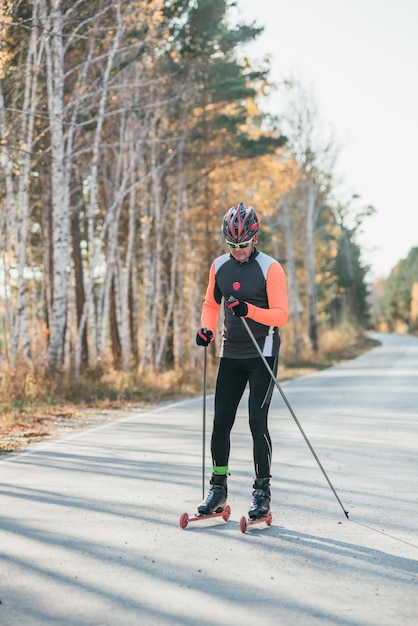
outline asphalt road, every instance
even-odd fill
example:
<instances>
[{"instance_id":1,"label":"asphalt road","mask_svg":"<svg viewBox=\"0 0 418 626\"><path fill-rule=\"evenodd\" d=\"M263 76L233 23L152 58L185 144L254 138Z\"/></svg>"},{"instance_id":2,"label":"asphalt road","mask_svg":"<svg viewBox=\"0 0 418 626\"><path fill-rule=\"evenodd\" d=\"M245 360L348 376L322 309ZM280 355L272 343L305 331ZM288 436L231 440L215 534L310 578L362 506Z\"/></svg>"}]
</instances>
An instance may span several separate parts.
<instances>
[{"instance_id":1,"label":"asphalt road","mask_svg":"<svg viewBox=\"0 0 418 626\"><path fill-rule=\"evenodd\" d=\"M272 494L273 525L242 534L238 523L249 507L253 472L245 403L241 405L233 433L229 483L231 520L207 527L204 522L191 523L184 531L178 524L182 512L194 513L202 495L202 398L198 398L127 414L122 419L0 459L0 626L137 626L211 626L222 624L233 626L328 626L417 626L418 615L418 338L378 335L383 344L359 358L318 374L283 383L282 387L350 517L345 516L277 390L274 394L270 416L274 448ZM211 421L213 397L207 396L208 430Z\"/></svg>"}]
</instances>

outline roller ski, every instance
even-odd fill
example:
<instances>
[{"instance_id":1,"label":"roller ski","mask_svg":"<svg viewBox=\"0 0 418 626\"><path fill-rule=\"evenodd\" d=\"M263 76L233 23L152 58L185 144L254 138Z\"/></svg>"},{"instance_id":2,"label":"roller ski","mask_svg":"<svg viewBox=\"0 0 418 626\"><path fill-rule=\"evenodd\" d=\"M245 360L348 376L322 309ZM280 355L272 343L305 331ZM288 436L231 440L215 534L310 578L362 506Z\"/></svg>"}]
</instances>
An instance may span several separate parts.
<instances>
[{"instance_id":1,"label":"roller ski","mask_svg":"<svg viewBox=\"0 0 418 626\"><path fill-rule=\"evenodd\" d=\"M179 525L182 529L186 529L189 523L206 520L218 518L222 518L225 522L229 520L231 513L231 507L227 504L220 512L216 512L212 514L204 515L198 513L189 517L188 513L183 513L180 517Z\"/></svg>"},{"instance_id":2,"label":"roller ski","mask_svg":"<svg viewBox=\"0 0 418 626\"><path fill-rule=\"evenodd\" d=\"M247 529L251 526L265 524L269 527L272 523L272 516L270 508L271 495L270 490L270 483L269 479L255 479L253 487L254 490L252 496L253 497L251 506L248 513L248 519L244 515L240 520L240 529L242 533L246 533Z\"/></svg>"},{"instance_id":3,"label":"roller ski","mask_svg":"<svg viewBox=\"0 0 418 626\"><path fill-rule=\"evenodd\" d=\"M207 498L199 505L197 514L190 517L187 513L183 513L180 517L179 523L181 528L186 529L189 523L211 519L222 518L225 522L229 520L231 514L231 510L230 506L226 504L227 498L227 477L223 475L221 476L213 475L210 482L211 487L208 494Z\"/></svg>"}]
</instances>

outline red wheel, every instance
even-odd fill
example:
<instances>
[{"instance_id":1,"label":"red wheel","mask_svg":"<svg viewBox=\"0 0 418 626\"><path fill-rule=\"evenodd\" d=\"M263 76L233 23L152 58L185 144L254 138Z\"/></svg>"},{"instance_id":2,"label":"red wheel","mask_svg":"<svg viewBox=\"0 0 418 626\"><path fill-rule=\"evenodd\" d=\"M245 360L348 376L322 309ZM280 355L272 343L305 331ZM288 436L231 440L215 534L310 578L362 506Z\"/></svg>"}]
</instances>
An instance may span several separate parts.
<instances>
[{"instance_id":1,"label":"red wheel","mask_svg":"<svg viewBox=\"0 0 418 626\"><path fill-rule=\"evenodd\" d=\"M267 525L270 526L271 526L272 522L272 515L269 515L267 519L266 520Z\"/></svg>"},{"instance_id":2,"label":"red wheel","mask_svg":"<svg viewBox=\"0 0 418 626\"><path fill-rule=\"evenodd\" d=\"M222 516L224 520L224 521L228 521L230 517L231 513L231 508L228 504L226 507L225 505L224 511Z\"/></svg>"},{"instance_id":3,"label":"red wheel","mask_svg":"<svg viewBox=\"0 0 418 626\"><path fill-rule=\"evenodd\" d=\"M241 532L245 534L247 529L247 521L246 517L242 516L240 520L240 528Z\"/></svg>"},{"instance_id":4,"label":"red wheel","mask_svg":"<svg viewBox=\"0 0 418 626\"><path fill-rule=\"evenodd\" d=\"M182 529L186 529L189 521L189 517L187 513L183 513L180 518L179 522L180 526Z\"/></svg>"}]
</instances>

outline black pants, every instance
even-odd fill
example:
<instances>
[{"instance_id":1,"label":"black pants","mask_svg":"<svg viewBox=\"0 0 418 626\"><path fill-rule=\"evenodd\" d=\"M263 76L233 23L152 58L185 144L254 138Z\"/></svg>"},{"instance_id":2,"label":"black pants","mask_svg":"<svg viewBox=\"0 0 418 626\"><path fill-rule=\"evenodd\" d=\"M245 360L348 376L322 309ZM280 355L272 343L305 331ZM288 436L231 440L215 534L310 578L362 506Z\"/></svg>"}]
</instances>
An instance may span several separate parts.
<instances>
[{"instance_id":1,"label":"black pants","mask_svg":"<svg viewBox=\"0 0 418 626\"><path fill-rule=\"evenodd\" d=\"M248 381L249 385L249 424L253 440L253 453L255 474L257 478L265 478L270 477L272 445L268 427L268 413L274 385L271 377L262 359L258 358L240 359L221 358L217 378L215 394L215 408L211 446L214 473L226 473L228 469L228 464L230 452L230 434L235 420L237 409ZM278 357L268 357L267 362L276 376L278 366Z\"/></svg>"}]
</instances>

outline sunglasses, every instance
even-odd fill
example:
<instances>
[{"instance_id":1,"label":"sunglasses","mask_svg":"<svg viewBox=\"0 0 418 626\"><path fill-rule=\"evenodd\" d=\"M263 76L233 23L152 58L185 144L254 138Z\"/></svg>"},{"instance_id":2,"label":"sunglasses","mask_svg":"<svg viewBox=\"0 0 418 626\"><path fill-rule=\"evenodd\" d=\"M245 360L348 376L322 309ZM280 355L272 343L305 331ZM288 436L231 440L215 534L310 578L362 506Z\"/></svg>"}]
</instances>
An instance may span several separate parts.
<instances>
[{"instance_id":1,"label":"sunglasses","mask_svg":"<svg viewBox=\"0 0 418 626\"><path fill-rule=\"evenodd\" d=\"M227 240L225 240L228 247L231 248L235 249L237 248L242 249L246 248L250 245L253 240L253 238L248 241L239 243L234 243Z\"/></svg>"}]
</instances>

